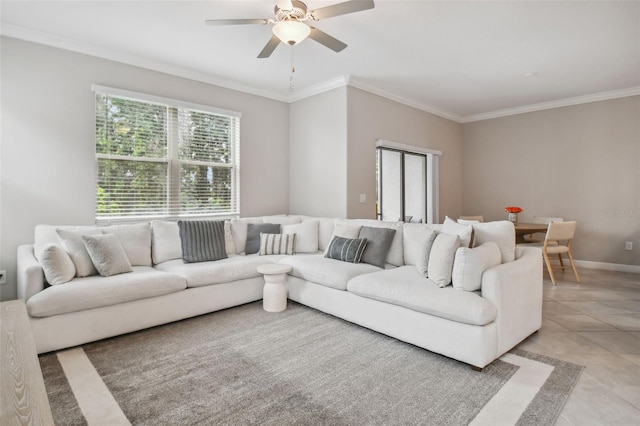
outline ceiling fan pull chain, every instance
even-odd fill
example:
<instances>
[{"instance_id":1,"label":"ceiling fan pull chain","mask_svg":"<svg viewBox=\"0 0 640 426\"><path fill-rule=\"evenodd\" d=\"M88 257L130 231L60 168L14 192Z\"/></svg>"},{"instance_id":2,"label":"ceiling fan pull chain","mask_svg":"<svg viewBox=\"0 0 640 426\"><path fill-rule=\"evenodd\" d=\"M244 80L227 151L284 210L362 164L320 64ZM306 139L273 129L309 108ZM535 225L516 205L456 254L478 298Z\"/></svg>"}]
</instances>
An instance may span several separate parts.
<instances>
[{"instance_id":1,"label":"ceiling fan pull chain","mask_svg":"<svg viewBox=\"0 0 640 426\"><path fill-rule=\"evenodd\" d=\"M291 45L291 65L290 84L289 89L290 93L295 91L294 78L295 69L294 60L294 45Z\"/></svg>"}]
</instances>

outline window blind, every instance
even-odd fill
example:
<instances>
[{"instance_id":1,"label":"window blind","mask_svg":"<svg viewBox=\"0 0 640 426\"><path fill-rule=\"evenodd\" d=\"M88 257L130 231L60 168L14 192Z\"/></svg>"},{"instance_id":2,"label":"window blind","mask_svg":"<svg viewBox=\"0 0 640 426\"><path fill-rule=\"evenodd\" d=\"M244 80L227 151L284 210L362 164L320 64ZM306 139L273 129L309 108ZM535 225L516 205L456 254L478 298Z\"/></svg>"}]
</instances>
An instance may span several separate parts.
<instances>
[{"instance_id":1,"label":"window blind","mask_svg":"<svg viewBox=\"0 0 640 426\"><path fill-rule=\"evenodd\" d=\"M197 106L190 108L182 101L172 105L170 100L140 94L139 100L134 93L95 87L96 149L96 222L133 218L171 218L197 216L219 216L238 215L239 208L239 114L230 115L203 110Z\"/></svg>"}]
</instances>

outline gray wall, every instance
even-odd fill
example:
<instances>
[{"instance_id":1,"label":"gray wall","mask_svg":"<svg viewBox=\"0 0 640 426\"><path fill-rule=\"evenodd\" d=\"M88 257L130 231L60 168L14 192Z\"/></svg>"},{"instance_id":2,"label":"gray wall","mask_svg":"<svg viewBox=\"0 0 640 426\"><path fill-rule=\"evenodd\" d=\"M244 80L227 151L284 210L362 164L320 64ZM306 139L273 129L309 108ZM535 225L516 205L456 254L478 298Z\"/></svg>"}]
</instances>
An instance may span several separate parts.
<instances>
[{"instance_id":1,"label":"gray wall","mask_svg":"<svg viewBox=\"0 0 640 426\"><path fill-rule=\"evenodd\" d=\"M504 206L517 205L524 209L520 220L531 221L534 216L555 216L577 220L578 226L574 243L574 255L579 260L634 265L640 265L640 97L636 96L523 114L507 117L464 124L462 158L464 183L463 188L463 214L472 215L479 214L490 220L506 218ZM624 241L633 241L634 251L624 251Z\"/></svg>"},{"instance_id":2,"label":"gray wall","mask_svg":"<svg viewBox=\"0 0 640 426\"><path fill-rule=\"evenodd\" d=\"M290 104L290 121L289 126L290 149L289 182L290 199L289 208L291 213L330 217L346 217L347 213L347 125L347 114L346 87L342 87L308 98Z\"/></svg>"},{"instance_id":3,"label":"gray wall","mask_svg":"<svg viewBox=\"0 0 640 426\"><path fill-rule=\"evenodd\" d=\"M462 202L462 136L460 124L353 87L348 87L348 167L347 200L348 216L354 218L375 218L376 188L375 163L376 158L375 141L379 139L443 151L440 161L440 221L444 220L445 214L456 218L461 214ZM366 194L366 203L359 203L359 194Z\"/></svg>"},{"instance_id":4,"label":"gray wall","mask_svg":"<svg viewBox=\"0 0 640 426\"><path fill-rule=\"evenodd\" d=\"M60 224L94 224L95 191L94 146L94 97L91 91L92 83L208 105L241 112L241 215L246 216L288 212L289 188L288 104L166 74L24 41L3 37L1 41L1 105L2 117L0 163L0 268L8 271L8 284L0 287L0 299L12 299L16 297L15 278L16 250L18 245L32 242L34 226L39 223Z\"/></svg>"}]
</instances>

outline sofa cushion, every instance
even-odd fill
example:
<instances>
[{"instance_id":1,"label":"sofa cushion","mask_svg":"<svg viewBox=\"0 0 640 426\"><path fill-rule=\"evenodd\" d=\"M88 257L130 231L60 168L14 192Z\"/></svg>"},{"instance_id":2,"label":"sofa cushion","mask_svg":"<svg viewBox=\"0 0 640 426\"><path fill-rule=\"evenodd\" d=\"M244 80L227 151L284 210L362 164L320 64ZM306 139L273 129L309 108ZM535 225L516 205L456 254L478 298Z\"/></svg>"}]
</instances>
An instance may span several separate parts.
<instances>
[{"instance_id":1,"label":"sofa cushion","mask_svg":"<svg viewBox=\"0 0 640 426\"><path fill-rule=\"evenodd\" d=\"M198 220L191 220L185 221L179 220L178 224L181 241L182 251L182 258L185 263L193 263L207 261L213 261L226 258L224 221Z\"/></svg>"},{"instance_id":2,"label":"sofa cushion","mask_svg":"<svg viewBox=\"0 0 640 426\"><path fill-rule=\"evenodd\" d=\"M311 217L302 216L301 224L310 221L315 221L319 222L318 233L318 247L319 251L325 251L329 244L333 235L334 230L335 226L335 218Z\"/></svg>"},{"instance_id":3,"label":"sofa cushion","mask_svg":"<svg viewBox=\"0 0 640 426\"><path fill-rule=\"evenodd\" d=\"M260 233L260 242L259 255L263 256L266 255L293 255L296 249L297 243L297 234L293 233L285 234L274 234Z\"/></svg>"},{"instance_id":4,"label":"sofa cushion","mask_svg":"<svg viewBox=\"0 0 640 426\"><path fill-rule=\"evenodd\" d=\"M448 234L453 235L457 235L460 239L460 247L471 247L472 239L473 235L473 227L469 225L458 223L448 217L446 217L443 225L442 232Z\"/></svg>"},{"instance_id":5,"label":"sofa cushion","mask_svg":"<svg viewBox=\"0 0 640 426\"><path fill-rule=\"evenodd\" d=\"M209 285L231 282L244 279L259 277L260 275L257 271L257 266L275 262L284 257L280 255L260 256L256 254L248 256L236 256L216 261L205 262L186 264L179 259L166 262L155 266L155 268L162 271L169 272L182 276L186 279L188 287L199 287Z\"/></svg>"},{"instance_id":6,"label":"sofa cushion","mask_svg":"<svg viewBox=\"0 0 640 426\"><path fill-rule=\"evenodd\" d=\"M362 257L367 245L367 239L353 239L334 236L325 254L326 258L353 263L360 263Z\"/></svg>"},{"instance_id":7,"label":"sofa cushion","mask_svg":"<svg viewBox=\"0 0 640 426\"><path fill-rule=\"evenodd\" d=\"M282 228L282 234L296 234L296 238L295 253L318 253L318 235L319 221L305 221L299 224L283 225Z\"/></svg>"},{"instance_id":8,"label":"sofa cushion","mask_svg":"<svg viewBox=\"0 0 640 426\"><path fill-rule=\"evenodd\" d=\"M412 266L401 267L358 276L351 279L347 286L347 290L357 295L404 307L416 311L463 323L482 326L495 320L497 311L493 304L474 292L458 291L452 287L440 288L432 281L424 277Z\"/></svg>"},{"instance_id":9,"label":"sofa cushion","mask_svg":"<svg viewBox=\"0 0 640 426\"><path fill-rule=\"evenodd\" d=\"M184 278L174 274L169 274L150 267L136 266L133 273L110 276L110 277L95 276L75 279L62 285L51 286L29 298L26 304L29 314L34 317L44 317L114 305L131 301L159 296L183 290L187 287Z\"/></svg>"},{"instance_id":10,"label":"sofa cushion","mask_svg":"<svg viewBox=\"0 0 640 426\"><path fill-rule=\"evenodd\" d=\"M513 223L505 220L501 221L496 221L473 224L475 237L474 238L476 246L483 244L488 241L493 241L499 246L501 251L502 263L510 262L515 260L515 242L516 238L515 233L515 228Z\"/></svg>"},{"instance_id":11,"label":"sofa cushion","mask_svg":"<svg viewBox=\"0 0 640 426\"><path fill-rule=\"evenodd\" d=\"M395 229L396 231L385 262L396 266L404 265L403 244L402 240L403 238L402 232L403 224L402 222L388 222L369 219L336 219L336 228L339 224L386 228Z\"/></svg>"},{"instance_id":12,"label":"sofa cushion","mask_svg":"<svg viewBox=\"0 0 640 426\"><path fill-rule=\"evenodd\" d=\"M457 249L455 257L452 275L452 284L455 289L470 291L476 291L481 289L482 279L482 275L487 268L501 264L501 254L500 249L496 243L490 241L474 248L467 248L461 247Z\"/></svg>"},{"instance_id":13,"label":"sofa cushion","mask_svg":"<svg viewBox=\"0 0 640 426\"><path fill-rule=\"evenodd\" d=\"M154 264L162 263L170 260L182 258L182 249L179 228L177 222L154 220L156 221L152 221L152 259Z\"/></svg>"},{"instance_id":14,"label":"sofa cushion","mask_svg":"<svg viewBox=\"0 0 640 426\"><path fill-rule=\"evenodd\" d=\"M460 240L458 236L444 233L440 233L436 237L430 250L428 264L428 278L441 287L447 286L451 283L453 266L456 251L460 244Z\"/></svg>"},{"instance_id":15,"label":"sofa cushion","mask_svg":"<svg viewBox=\"0 0 640 426\"><path fill-rule=\"evenodd\" d=\"M415 265L418 271L427 279L429 275L428 272L428 268L431 251L435 240L438 234L434 231L431 231L423 241L420 250L418 251L419 255Z\"/></svg>"},{"instance_id":16,"label":"sofa cushion","mask_svg":"<svg viewBox=\"0 0 640 426\"><path fill-rule=\"evenodd\" d=\"M248 255L258 253L260 248L260 237L261 233L274 234L279 234L281 230L281 224L275 224L271 223L253 224L249 223L247 226L247 238L245 248L245 253Z\"/></svg>"},{"instance_id":17,"label":"sofa cushion","mask_svg":"<svg viewBox=\"0 0 640 426\"><path fill-rule=\"evenodd\" d=\"M76 277L83 277L96 275L97 271L88 253L84 244L81 239L81 235L98 235L102 234L100 230L95 228L84 230L71 230L61 228L56 230L64 248L73 262L76 269Z\"/></svg>"},{"instance_id":18,"label":"sofa cushion","mask_svg":"<svg viewBox=\"0 0 640 426\"><path fill-rule=\"evenodd\" d=\"M113 234L104 234L100 235L83 235L81 238L94 265L100 275L105 277L125 273L132 272L132 268L128 258L117 236Z\"/></svg>"},{"instance_id":19,"label":"sofa cushion","mask_svg":"<svg viewBox=\"0 0 640 426\"><path fill-rule=\"evenodd\" d=\"M359 275L366 274L381 270L378 267L364 263L352 263L326 258L321 254L315 255L300 255L284 257L278 262L284 264L291 265L293 269L290 274L296 277L325 286L341 290L346 290L348 281L352 278Z\"/></svg>"},{"instance_id":20,"label":"sofa cushion","mask_svg":"<svg viewBox=\"0 0 640 426\"><path fill-rule=\"evenodd\" d=\"M244 254L246 245L247 237L247 227L249 223L259 224L264 223L262 217L254 217L250 218L237 218L231 219L230 223L232 235L235 245L236 250L236 254Z\"/></svg>"},{"instance_id":21,"label":"sofa cushion","mask_svg":"<svg viewBox=\"0 0 640 426\"><path fill-rule=\"evenodd\" d=\"M403 247L404 261L405 265L417 265L423 256L422 255L426 243L435 238L436 232L431 225L414 223L405 223L403 226ZM425 270L426 268L426 259L425 261Z\"/></svg>"},{"instance_id":22,"label":"sofa cushion","mask_svg":"<svg viewBox=\"0 0 640 426\"><path fill-rule=\"evenodd\" d=\"M151 227L150 223L137 223L133 224L112 225L100 228L103 233L110 233L116 235L124 250L132 266L152 266L152 262L151 247L152 243L151 238Z\"/></svg>"},{"instance_id":23,"label":"sofa cushion","mask_svg":"<svg viewBox=\"0 0 640 426\"><path fill-rule=\"evenodd\" d=\"M66 251L60 246L56 244L46 244L40 251L40 258L39 262L43 269L46 280L51 285L56 285L65 283L72 280L75 276L76 272L74 264Z\"/></svg>"},{"instance_id":24,"label":"sofa cushion","mask_svg":"<svg viewBox=\"0 0 640 426\"><path fill-rule=\"evenodd\" d=\"M363 226L360 230L358 239L366 239L367 243L362 258L362 262L371 264L379 267L384 268L387 256L396 231L395 229Z\"/></svg>"}]
</instances>

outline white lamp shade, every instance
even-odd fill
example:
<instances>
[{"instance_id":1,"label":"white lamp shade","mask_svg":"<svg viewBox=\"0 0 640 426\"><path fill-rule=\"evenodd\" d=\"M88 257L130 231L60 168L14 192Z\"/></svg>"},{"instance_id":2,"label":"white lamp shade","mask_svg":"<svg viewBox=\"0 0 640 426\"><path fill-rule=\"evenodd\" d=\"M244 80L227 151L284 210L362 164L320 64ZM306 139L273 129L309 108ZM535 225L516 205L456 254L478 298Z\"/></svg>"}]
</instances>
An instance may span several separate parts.
<instances>
[{"instance_id":1,"label":"white lamp shade","mask_svg":"<svg viewBox=\"0 0 640 426\"><path fill-rule=\"evenodd\" d=\"M282 42L290 45L294 45L302 41L309 36L311 30L309 26L303 23L293 20L289 21L285 21L279 22L273 26L272 31Z\"/></svg>"}]
</instances>

